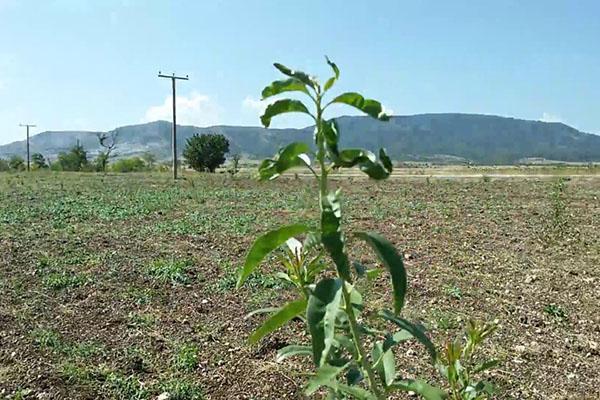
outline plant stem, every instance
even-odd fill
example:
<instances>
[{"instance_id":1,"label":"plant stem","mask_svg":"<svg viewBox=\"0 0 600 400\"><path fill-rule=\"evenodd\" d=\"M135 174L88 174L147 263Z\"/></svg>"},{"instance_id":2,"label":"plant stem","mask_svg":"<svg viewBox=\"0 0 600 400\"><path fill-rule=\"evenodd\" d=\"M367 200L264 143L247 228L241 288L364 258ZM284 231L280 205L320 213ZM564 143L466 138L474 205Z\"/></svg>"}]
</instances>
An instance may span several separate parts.
<instances>
[{"instance_id":1,"label":"plant stem","mask_svg":"<svg viewBox=\"0 0 600 400\"><path fill-rule=\"evenodd\" d=\"M350 292L347 291L345 284L342 287L343 295L345 303L345 310L349 320L349 323L355 347L358 354L358 361L366 372L370 388L378 399L383 399L383 396L376 382L374 373L370 365L361 341L358 325L351 301Z\"/></svg>"},{"instance_id":2,"label":"plant stem","mask_svg":"<svg viewBox=\"0 0 600 400\"><path fill-rule=\"evenodd\" d=\"M370 388L378 399L383 399L384 397L377 384L374 373L368 360L362 344L358 325L352 304L350 295L344 283L342 286L342 291L345 304L345 310L347 314L355 348L358 359L356 360L366 372ZM316 103L317 107L317 142L318 146L317 157L322 175L318 176L320 190L319 195L321 214L323 211L323 203L328 194L328 171L325 158L326 151L325 146L325 141L322 132L322 116L323 110L321 107L321 96L317 95Z\"/></svg>"}]
</instances>

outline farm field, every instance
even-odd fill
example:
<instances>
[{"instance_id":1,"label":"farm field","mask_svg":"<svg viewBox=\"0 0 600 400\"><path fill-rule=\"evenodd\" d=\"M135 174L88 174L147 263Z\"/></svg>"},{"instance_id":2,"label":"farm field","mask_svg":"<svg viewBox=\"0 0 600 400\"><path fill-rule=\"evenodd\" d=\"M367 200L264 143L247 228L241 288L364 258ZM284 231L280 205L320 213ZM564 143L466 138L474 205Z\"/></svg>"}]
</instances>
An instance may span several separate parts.
<instances>
[{"instance_id":1,"label":"farm field","mask_svg":"<svg viewBox=\"0 0 600 400\"><path fill-rule=\"evenodd\" d=\"M264 266L241 290L235 290L236 272L256 236L276 226L319 216L315 200L319 193L314 182L292 174L270 183L259 183L247 177L185 173L185 179L173 183L168 174L128 174L36 173L28 174L0 174L0 399L155 399L167 392L172 399L301 399L309 359L293 358L280 363L275 361L276 350L306 338L300 322L284 328L252 347L245 341L262 317L244 318L251 310L276 304L292 295L291 289L275 277L276 263ZM352 229L379 231L403 251L410 281L405 316L422 322L439 349L449 339L459 336L469 316L481 320L499 320L501 327L488 343L486 354L502 361L489 375L500 399L600 399L600 177L596 168L581 169L547 168L515 173L488 169L414 173L411 169L401 170L389 181L375 182L344 175L334 181L342 190L345 215ZM425 362L425 350L417 343L407 342L400 353L399 370L405 376L419 375L440 383L435 369ZM375 280L363 282L363 293L389 293L384 273ZM363 246L351 241L347 250L371 267L376 257ZM444 179L454 175L468 179ZM416 398L400 393L398 398Z\"/></svg>"}]
</instances>

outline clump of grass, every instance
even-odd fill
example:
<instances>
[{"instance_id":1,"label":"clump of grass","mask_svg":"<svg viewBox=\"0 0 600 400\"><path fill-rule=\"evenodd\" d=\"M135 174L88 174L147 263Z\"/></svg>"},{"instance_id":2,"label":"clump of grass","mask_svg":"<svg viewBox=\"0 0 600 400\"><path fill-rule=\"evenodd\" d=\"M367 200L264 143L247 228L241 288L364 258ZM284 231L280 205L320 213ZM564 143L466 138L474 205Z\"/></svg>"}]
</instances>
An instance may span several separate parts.
<instances>
[{"instance_id":1,"label":"clump of grass","mask_svg":"<svg viewBox=\"0 0 600 400\"><path fill-rule=\"evenodd\" d=\"M127 400L141 400L149 398L149 392L139 380L134 375L124 376L122 374L114 372L109 372L106 377L104 388L111 393L112 398Z\"/></svg>"},{"instance_id":2,"label":"clump of grass","mask_svg":"<svg viewBox=\"0 0 600 400\"><path fill-rule=\"evenodd\" d=\"M153 262L148 266L147 271L148 275L153 279L161 283L182 284L188 283L190 279L187 273L193 264L190 260L160 259Z\"/></svg>"},{"instance_id":3,"label":"clump of grass","mask_svg":"<svg viewBox=\"0 0 600 400\"><path fill-rule=\"evenodd\" d=\"M87 283L88 279L84 276L80 275L67 271L61 271L59 272L52 272L47 275L44 279L44 285L49 289L58 291L59 290L78 287L83 285Z\"/></svg>"},{"instance_id":4,"label":"clump of grass","mask_svg":"<svg viewBox=\"0 0 600 400\"><path fill-rule=\"evenodd\" d=\"M142 289L134 287L129 287L122 295L125 299L133 301L136 305L145 305L150 303L156 294L152 289L146 288Z\"/></svg>"},{"instance_id":5,"label":"clump of grass","mask_svg":"<svg viewBox=\"0 0 600 400\"><path fill-rule=\"evenodd\" d=\"M200 388L200 387L188 381L181 379L174 378L160 385L161 391L165 392L169 394L168 399L171 400L200 400L204 399L204 397Z\"/></svg>"},{"instance_id":6,"label":"clump of grass","mask_svg":"<svg viewBox=\"0 0 600 400\"><path fill-rule=\"evenodd\" d=\"M193 344L184 344L179 346L174 356L173 363L174 367L179 370L183 371L190 372L194 370L198 367L199 363L199 349L197 345Z\"/></svg>"},{"instance_id":7,"label":"clump of grass","mask_svg":"<svg viewBox=\"0 0 600 400\"><path fill-rule=\"evenodd\" d=\"M98 343L92 342L83 342L85 343L80 343L70 346L66 346L63 350L65 353L71 356L83 358L87 358L95 356L101 354L104 350L104 346Z\"/></svg>"},{"instance_id":8,"label":"clump of grass","mask_svg":"<svg viewBox=\"0 0 600 400\"><path fill-rule=\"evenodd\" d=\"M67 362L60 367L59 374L65 381L70 383L86 381L92 378L92 374L87 368L83 367L71 362Z\"/></svg>"},{"instance_id":9,"label":"clump of grass","mask_svg":"<svg viewBox=\"0 0 600 400\"><path fill-rule=\"evenodd\" d=\"M34 341L36 345L43 349L60 349L63 345L62 341L59 334L53 330L42 328L38 328L33 330L30 334Z\"/></svg>"},{"instance_id":10,"label":"clump of grass","mask_svg":"<svg viewBox=\"0 0 600 400\"><path fill-rule=\"evenodd\" d=\"M156 319L152 314L147 314L131 312L128 315L128 325L132 327L149 327L155 323Z\"/></svg>"}]
</instances>

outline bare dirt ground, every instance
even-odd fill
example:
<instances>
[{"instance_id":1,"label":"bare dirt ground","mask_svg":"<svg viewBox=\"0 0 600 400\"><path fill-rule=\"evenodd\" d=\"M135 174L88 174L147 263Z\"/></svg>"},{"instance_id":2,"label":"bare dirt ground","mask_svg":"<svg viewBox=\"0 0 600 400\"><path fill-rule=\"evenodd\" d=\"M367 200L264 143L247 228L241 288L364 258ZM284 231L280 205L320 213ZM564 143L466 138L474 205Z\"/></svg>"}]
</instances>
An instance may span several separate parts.
<instances>
[{"instance_id":1,"label":"bare dirt ground","mask_svg":"<svg viewBox=\"0 0 600 400\"><path fill-rule=\"evenodd\" d=\"M275 304L290 296L290 289L273 276L277 267L266 265L241 291L234 290L236 271L256 235L280 224L316 218L316 188L308 180L289 177L265 185L246 178L186 174L186 179L173 184L166 175L142 175L42 174L0 176L0 399L152 399L169 392L172 399L301 399L309 363L301 358L275 363L275 351L288 344L307 341L300 323L287 327L252 348L245 340L261 317L243 318L251 310ZM544 179L489 179L487 169L479 178L463 179L396 179L377 183L348 176L336 180L345 195L343 204L348 230L378 230L404 251L409 277L409 292L405 316L424 323L437 346L458 335L467 319L500 320L501 328L490 341L485 353L502 361L487 377L497 386L497 399L600 399L600 179L588 176L558 182L558 176L586 174L545 174ZM419 344L409 342L398 355L400 372L442 384ZM387 279L384 275L362 288L374 306L389 301ZM375 257L364 248L350 242L351 255L372 266Z\"/></svg>"}]
</instances>

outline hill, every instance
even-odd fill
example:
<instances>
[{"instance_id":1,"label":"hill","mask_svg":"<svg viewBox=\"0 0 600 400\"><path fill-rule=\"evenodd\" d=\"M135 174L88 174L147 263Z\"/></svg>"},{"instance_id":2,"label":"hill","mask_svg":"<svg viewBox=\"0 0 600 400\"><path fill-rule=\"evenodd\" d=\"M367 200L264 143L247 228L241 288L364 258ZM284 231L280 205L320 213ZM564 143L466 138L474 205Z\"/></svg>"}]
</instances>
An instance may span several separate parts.
<instances>
[{"instance_id":1,"label":"hill","mask_svg":"<svg viewBox=\"0 0 600 400\"><path fill-rule=\"evenodd\" d=\"M600 136L581 132L562 123L551 123L477 114L424 114L408 116L393 116L389 122L379 122L368 117L348 116L337 118L342 134L342 145L348 147L363 147L374 150L385 146L393 159L402 160L469 162L488 164L509 164L525 158L556 160L571 162L583 162L600 161ZM260 158L272 155L283 145L292 141L312 141L313 127L298 129L266 129L258 127L224 126L202 128L191 126L178 126L178 140L180 152L186 139L196 133L222 133L230 139L231 153L241 153L250 158ZM170 152L171 123L164 121L158 121L150 123L115 128L119 135L118 156L124 157L149 151L155 153L159 159L168 159ZM93 157L100 149L95 132L79 131L43 132L31 138L31 152L39 152L52 159L79 141ZM0 159L15 154L25 155L25 141L21 141L0 146Z\"/></svg>"}]
</instances>

